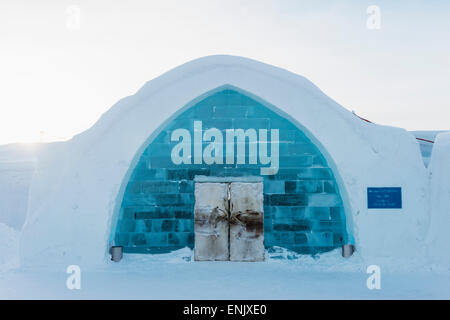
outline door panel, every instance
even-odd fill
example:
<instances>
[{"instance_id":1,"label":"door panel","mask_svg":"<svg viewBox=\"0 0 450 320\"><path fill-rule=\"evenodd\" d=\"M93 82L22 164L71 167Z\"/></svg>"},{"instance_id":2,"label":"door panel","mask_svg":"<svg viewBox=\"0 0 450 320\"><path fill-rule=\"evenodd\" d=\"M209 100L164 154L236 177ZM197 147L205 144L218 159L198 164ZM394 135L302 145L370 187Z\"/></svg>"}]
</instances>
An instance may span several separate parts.
<instances>
[{"instance_id":1,"label":"door panel","mask_svg":"<svg viewBox=\"0 0 450 320\"><path fill-rule=\"evenodd\" d=\"M250 183L232 182L230 189L231 204L230 227L230 261L260 261L264 260L264 254L263 201L263 183Z\"/></svg>"},{"instance_id":2,"label":"door panel","mask_svg":"<svg viewBox=\"0 0 450 320\"><path fill-rule=\"evenodd\" d=\"M195 183L195 224L194 228L195 236L194 260L199 261L222 261L229 260L229 245L228 236L229 232L228 211L228 183Z\"/></svg>"}]
</instances>

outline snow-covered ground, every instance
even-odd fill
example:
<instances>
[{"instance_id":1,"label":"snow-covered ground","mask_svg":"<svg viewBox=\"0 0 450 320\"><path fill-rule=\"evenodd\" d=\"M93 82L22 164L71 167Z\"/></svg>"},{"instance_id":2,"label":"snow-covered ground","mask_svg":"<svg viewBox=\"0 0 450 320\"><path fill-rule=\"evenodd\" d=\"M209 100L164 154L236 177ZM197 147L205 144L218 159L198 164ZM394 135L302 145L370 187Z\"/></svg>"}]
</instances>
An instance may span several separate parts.
<instances>
[{"instance_id":1,"label":"snow-covered ground","mask_svg":"<svg viewBox=\"0 0 450 320\"><path fill-rule=\"evenodd\" d=\"M343 259L338 250L314 258L307 256L284 260L276 259L277 254L271 254L272 257L263 262L238 263L234 262L192 262L192 250L183 249L170 254L158 255L125 255L123 260L118 263L109 262L104 268L85 270L81 267L81 290L70 290L65 286L68 275L65 268L47 269L42 270L36 269L29 270L21 268L0 272L0 299L184 299L450 299L450 273L440 273L423 271L406 273L384 272L381 264L381 290L369 290L365 284L369 276L356 253L351 259Z\"/></svg>"}]
</instances>

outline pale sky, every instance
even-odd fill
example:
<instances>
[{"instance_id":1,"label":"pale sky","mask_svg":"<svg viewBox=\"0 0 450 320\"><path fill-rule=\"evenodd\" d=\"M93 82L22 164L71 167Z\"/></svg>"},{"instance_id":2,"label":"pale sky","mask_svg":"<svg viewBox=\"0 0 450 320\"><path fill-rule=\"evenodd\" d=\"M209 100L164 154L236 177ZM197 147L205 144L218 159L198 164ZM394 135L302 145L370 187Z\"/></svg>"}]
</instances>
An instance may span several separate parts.
<instances>
[{"instance_id":1,"label":"pale sky","mask_svg":"<svg viewBox=\"0 0 450 320\"><path fill-rule=\"evenodd\" d=\"M136 0L119 1L45 0L38 1L0 0L0 144L39 141L44 130L43 141L67 139L87 129L118 100L134 93L147 81L183 63L199 57L215 54L229 54L243 56L281 67L304 76L344 107L377 123L401 127L411 130L450 130L450 1L416 0L356 1L246 0L166 0L162 1ZM380 29L369 29L367 7L376 4L380 9ZM80 11L79 30L74 19L78 7Z\"/></svg>"}]
</instances>

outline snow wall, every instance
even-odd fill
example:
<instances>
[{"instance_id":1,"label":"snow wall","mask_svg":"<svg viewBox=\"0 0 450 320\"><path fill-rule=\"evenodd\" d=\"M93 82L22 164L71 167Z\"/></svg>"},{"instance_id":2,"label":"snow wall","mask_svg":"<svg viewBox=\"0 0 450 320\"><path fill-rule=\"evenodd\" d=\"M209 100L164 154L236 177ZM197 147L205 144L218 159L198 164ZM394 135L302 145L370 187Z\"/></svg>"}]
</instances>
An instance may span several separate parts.
<instances>
[{"instance_id":1,"label":"snow wall","mask_svg":"<svg viewBox=\"0 0 450 320\"><path fill-rule=\"evenodd\" d=\"M78 264L82 266L102 265L107 261L111 233L117 221L117 212L130 175L145 148L165 125L187 105L205 93L227 84L249 93L276 107L279 113L298 125L319 148L332 169L342 195L346 216L347 230L354 242L359 255L369 264L393 260L410 262L422 259L425 255L424 239L429 225L428 212L428 172L423 163L418 144L412 134L402 129L372 124L363 121L328 97L307 79L282 69L245 58L230 56L210 56L186 63L145 84L135 95L122 99L103 115L93 127L67 142L55 144L40 153L31 187L27 216L20 240L20 258L23 266ZM367 187L402 187L402 209L368 209Z\"/></svg>"},{"instance_id":2,"label":"snow wall","mask_svg":"<svg viewBox=\"0 0 450 320\"><path fill-rule=\"evenodd\" d=\"M450 224L450 132L437 134L432 153L431 161L429 166L430 170L430 200L432 209L430 213L431 217L431 221L427 239L427 244L429 248L428 252L430 261L434 266L443 267L450 270L450 256L449 252L450 242L450 234L449 230Z\"/></svg>"}]
</instances>

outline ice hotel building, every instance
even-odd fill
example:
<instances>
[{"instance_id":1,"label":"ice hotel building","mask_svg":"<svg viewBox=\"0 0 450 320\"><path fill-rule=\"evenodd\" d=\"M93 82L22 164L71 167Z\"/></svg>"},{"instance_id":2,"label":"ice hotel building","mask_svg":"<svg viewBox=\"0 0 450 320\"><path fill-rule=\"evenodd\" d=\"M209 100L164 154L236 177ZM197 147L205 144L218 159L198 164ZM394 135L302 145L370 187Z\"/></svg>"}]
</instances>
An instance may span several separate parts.
<instances>
[{"instance_id":1,"label":"ice hotel building","mask_svg":"<svg viewBox=\"0 0 450 320\"><path fill-rule=\"evenodd\" d=\"M120 247L124 254L159 254L187 247L194 249L196 260L262 261L267 250L280 247L302 254L315 255L351 244L363 259L395 258L409 260L428 255L439 260L439 251L448 243L449 211L449 135L444 133L437 136L432 149L406 130L367 122L338 104L305 78L282 69L244 58L229 56L210 56L186 63L145 84L135 95L122 99L103 115L92 128L66 142L53 144L41 152L31 187L26 222L22 232L20 248L23 264L58 263L101 264L110 258L110 247Z\"/></svg>"}]
</instances>

